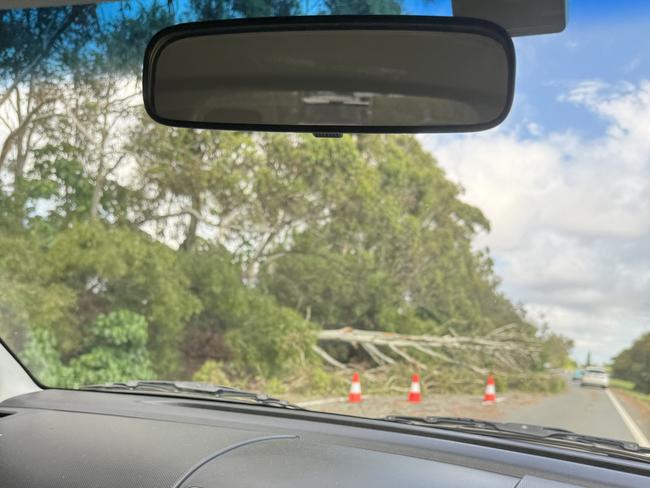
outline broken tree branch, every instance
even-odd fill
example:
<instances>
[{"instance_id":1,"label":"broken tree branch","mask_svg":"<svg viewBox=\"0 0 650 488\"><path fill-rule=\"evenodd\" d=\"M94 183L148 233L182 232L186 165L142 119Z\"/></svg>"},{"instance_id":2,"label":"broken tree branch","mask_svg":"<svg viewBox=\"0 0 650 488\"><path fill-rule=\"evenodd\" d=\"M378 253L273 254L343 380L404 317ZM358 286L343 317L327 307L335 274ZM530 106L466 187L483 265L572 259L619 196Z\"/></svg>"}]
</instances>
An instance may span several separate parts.
<instances>
[{"instance_id":1,"label":"broken tree branch","mask_svg":"<svg viewBox=\"0 0 650 488\"><path fill-rule=\"evenodd\" d=\"M499 334L513 328L509 326L503 326L496 336L477 337L454 335L435 336L431 335L410 335L379 331L360 330L347 327L333 330L321 330L318 335L318 341L340 341L356 347L361 346L378 366L395 364L397 360L380 350L384 346L405 361L425 370L427 366L404 350L411 348L421 353L444 362L485 375L489 371L485 366L485 355L491 356L487 364L500 364L510 369L518 369L523 361L539 352L539 345L532 339L527 337L499 336ZM328 363L332 364L331 360L325 359Z\"/></svg>"},{"instance_id":2,"label":"broken tree branch","mask_svg":"<svg viewBox=\"0 0 650 488\"><path fill-rule=\"evenodd\" d=\"M327 353L327 352L318 346L317 344L312 345L312 350L315 352L329 364L335 367L343 370L348 369L348 366L338 361Z\"/></svg>"}]
</instances>

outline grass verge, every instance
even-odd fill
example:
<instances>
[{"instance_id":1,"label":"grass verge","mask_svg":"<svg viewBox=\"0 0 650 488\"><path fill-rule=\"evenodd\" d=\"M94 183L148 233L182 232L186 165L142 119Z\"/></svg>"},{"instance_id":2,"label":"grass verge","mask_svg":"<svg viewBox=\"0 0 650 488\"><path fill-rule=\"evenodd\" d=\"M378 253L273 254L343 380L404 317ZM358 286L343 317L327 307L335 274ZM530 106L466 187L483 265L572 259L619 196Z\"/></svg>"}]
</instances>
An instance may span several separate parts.
<instances>
[{"instance_id":1,"label":"grass verge","mask_svg":"<svg viewBox=\"0 0 650 488\"><path fill-rule=\"evenodd\" d=\"M628 381L615 378L610 379L610 387L624 391L630 395L636 398L650 406L650 394L646 394L638 392L634 388L635 386L633 382Z\"/></svg>"},{"instance_id":2,"label":"grass verge","mask_svg":"<svg viewBox=\"0 0 650 488\"><path fill-rule=\"evenodd\" d=\"M284 397L291 395L306 399L347 396L353 371L326 371L317 367L302 371L293 378L270 380L261 388L268 393ZM483 395L487 376L458 368L432 369L420 373L421 389L424 394L460 394ZM498 395L508 392L528 392L548 395L564 392L567 385L566 378L560 375L540 372L519 373L494 371L494 376ZM368 371L359 370L364 394L389 396L394 395L405 395L409 389L413 370L406 365L395 365L391 367L378 368Z\"/></svg>"}]
</instances>

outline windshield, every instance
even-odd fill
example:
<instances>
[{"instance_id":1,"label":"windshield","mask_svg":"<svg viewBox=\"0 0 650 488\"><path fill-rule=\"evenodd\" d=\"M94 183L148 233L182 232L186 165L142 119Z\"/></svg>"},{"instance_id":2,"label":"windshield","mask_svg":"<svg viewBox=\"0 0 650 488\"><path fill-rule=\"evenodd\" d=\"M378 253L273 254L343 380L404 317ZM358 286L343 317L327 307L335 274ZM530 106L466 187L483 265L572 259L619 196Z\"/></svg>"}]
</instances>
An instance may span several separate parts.
<instances>
[{"instance_id":1,"label":"windshield","mask_svg":"<svg viewBox=\"0 0 650 488\"><path fill-rule=\"evenodd\" d=\"M151 121L142 107L141 74L144 48L153 34L168 25L195 20L315 14L407 14L452 15L450 1L404 0L313 1L303 0L145 0L0 12L0 336L44 386L70 388L132 380L194 381L263 392L311 409L368 417L431 415L525 422L644 444L650 434L650 38L650 7L644 2L572 2L564 33L516 38L517 78L513 111L502 126L482 133L431 135L361 135L319 139L310 134L247 133L170 128Z\"/></svg>"}]
</instances>

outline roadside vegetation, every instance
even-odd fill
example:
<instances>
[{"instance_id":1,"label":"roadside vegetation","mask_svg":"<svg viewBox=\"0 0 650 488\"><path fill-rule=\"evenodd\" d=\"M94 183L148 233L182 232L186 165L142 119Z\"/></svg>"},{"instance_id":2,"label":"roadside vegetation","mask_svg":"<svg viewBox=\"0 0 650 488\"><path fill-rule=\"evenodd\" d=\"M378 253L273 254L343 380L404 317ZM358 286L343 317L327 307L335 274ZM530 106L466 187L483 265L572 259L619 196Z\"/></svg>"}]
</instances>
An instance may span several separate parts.
<instances>
[{"instance_id":1,"label":"roadside vegetation","mask_svg":"<svg viewBox=\"0 0 650 488\"><path fill-rule=\"evenodd\" d=\"M612 374L616 380L612 385L626 390L635 392L639 398L644 399L650 403L650 333L645 333L634 342L631 347L621 352L614 359L612 366Z\"/></svg>"},{"instance_id":2,"label":"roadside vegetation","mask_svg":"<svg viewBox=\"0 0 650 488\"><path fill-rule=\"evenodd\" d=\"M315 352L320 330L346 328L415 335L482 337L508 326L509 336L532 348L511 363L486 358L480 371L448 355L412 354L422 368L424 389L443 392L481 392L487 370L496 372L499 389L558 392L565 383L544 370L565 366L572 343L529 318L522 307L501 294L488 249L475 249L475 237L491 228L481 210L462 201L462 187L452 182L414 136L359 136L330 140L310 136L212 132L164 127L151 122L141 109L138 78L145 42L158 28L180 20L273 13L240 11L235 3L192 0L189 10L177 11L166 1L150 7L118 5L59 8L22 13L0 12L9 37L0 39L1 113L5 125L0 140L0 334L47 385L65 386L140 378L179 378L239 385L276 392L340 393L347 389L351 369L362 369L369 388L385 391L401 387L414 367L397 352L386 352L395 364L377 364L368 351L350 344L319 344L322 350L346 367L337 369ZM299 3L277 2L277 8L299 8ZM338 12L338 2L325 2L329 11ZM370 12L376 2L357 2ZM125 31L140 33L137 39L123 37Z\"/></svg>"},{"instance_id":3,"label":"roadside vegetation","mask_svg":"<svg viewBox=\"0 0 650 488\"><path fill-rule=\"evenodd\" d=\"M650 394L641 393L637 391L633 382L628 381L615 378L610 379L610 386L616 389L621 390L639 400L645 403L650 407Z\"/></svg>"}]
</instances>

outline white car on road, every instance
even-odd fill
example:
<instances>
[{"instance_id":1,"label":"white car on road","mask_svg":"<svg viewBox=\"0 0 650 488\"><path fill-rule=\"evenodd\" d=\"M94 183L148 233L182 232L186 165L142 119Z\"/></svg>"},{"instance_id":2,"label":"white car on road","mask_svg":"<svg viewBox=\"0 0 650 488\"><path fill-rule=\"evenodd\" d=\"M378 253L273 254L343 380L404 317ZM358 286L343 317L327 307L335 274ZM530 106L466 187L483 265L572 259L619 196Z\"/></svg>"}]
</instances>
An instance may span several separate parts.
<instances>
[{"instance_id":1,"label":"white car on road","mask_svg":"<svg viewBox=\"0 0 650 488\"><path fill-rule=\"evenodd\" d=\"M607 373L604 369L596 367L587 367L584 371L584 373L581 379L581 386L599 386L597 387L607 388L609 384L609 377Z\"/></svg>"}]
</instances>

